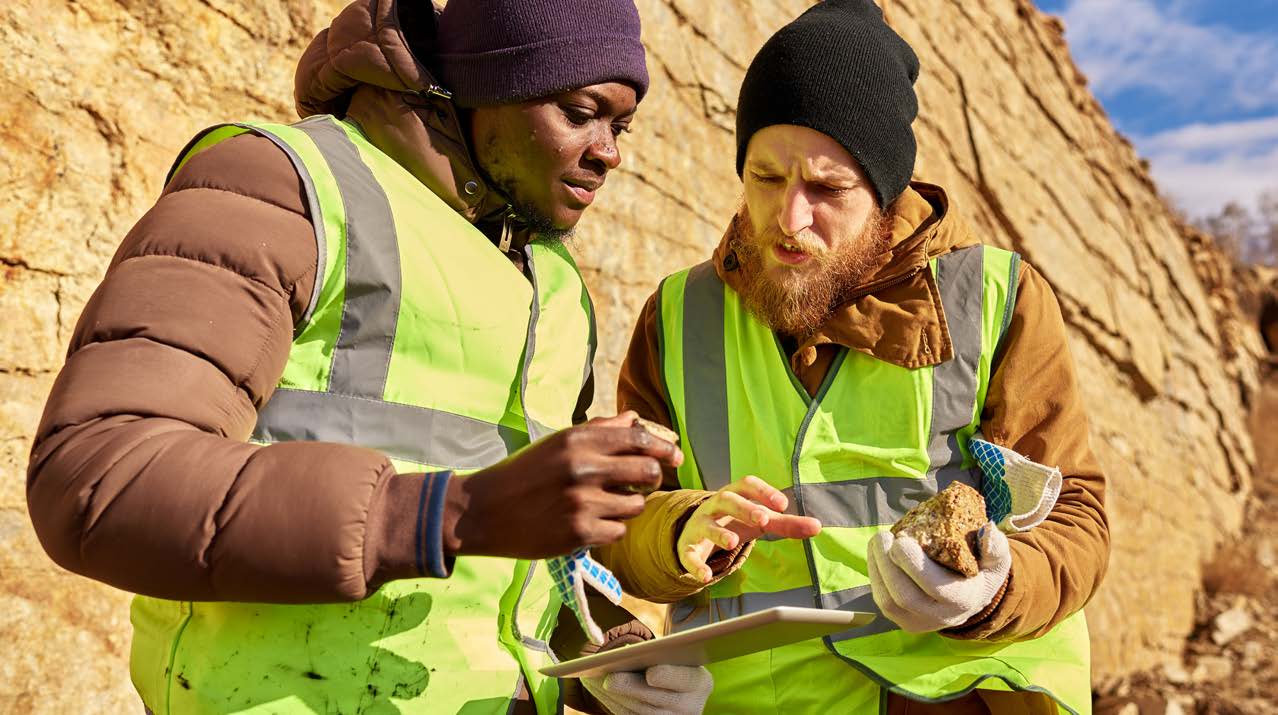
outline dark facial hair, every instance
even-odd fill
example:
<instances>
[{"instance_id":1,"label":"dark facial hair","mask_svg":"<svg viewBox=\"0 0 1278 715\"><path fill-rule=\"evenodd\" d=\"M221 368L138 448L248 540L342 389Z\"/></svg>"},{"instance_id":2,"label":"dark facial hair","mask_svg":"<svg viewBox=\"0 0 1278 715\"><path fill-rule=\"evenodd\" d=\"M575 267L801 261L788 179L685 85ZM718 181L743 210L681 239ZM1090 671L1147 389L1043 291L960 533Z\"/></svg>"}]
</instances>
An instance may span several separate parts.
<instances>
[{"instance_id":1,"label":"dark facial hair","mask_svg":"<svg viewBox=\"0 0 1278 715\"><path fill-rule=\"evenodd\" d=\"M556 227L552 219L529 202L522 200L519 194L519 180L498 161L491 168L476 160L476 169L487 184L500 192L510 205L520 221L529 228L534 237L533 241L558 242L569 241L574 232L573 228L564 229ZM493 137L488 140L487 155L491 156L496 155L497 139Z\"/></svg>"}]
</instances>

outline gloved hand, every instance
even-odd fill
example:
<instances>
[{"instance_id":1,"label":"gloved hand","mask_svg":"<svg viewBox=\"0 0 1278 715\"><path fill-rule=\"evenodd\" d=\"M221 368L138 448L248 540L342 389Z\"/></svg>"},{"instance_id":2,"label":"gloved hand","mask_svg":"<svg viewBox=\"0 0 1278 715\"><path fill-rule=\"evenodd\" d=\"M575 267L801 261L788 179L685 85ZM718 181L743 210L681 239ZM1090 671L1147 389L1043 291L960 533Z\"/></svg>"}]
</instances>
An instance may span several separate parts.
<instances>
[{"instance_id":1,"label":"gloved hand","mask_svg":"<svg viewBox=\"0 0 1278 715\"><path fill-rule=\"evenodd\" d=\"M599 678L581 678L582 683L595 699L613 715L700 715L713 688L713 680L708 670L702 667L667 665L658 665L641 672L615 672Z\"/></svg>"},{"instance_id":2,"label":"gloved hand","mask_svg":"<svg viewBox=\"0 0 1278 715\"><path fill-rule=\"evenodd\" d=\"M1008 577L1013 557L1006 536L991 522L982 528L978 540L980 551L978 555L979 573L969 579L929 559L916 540L907 536L895 537L887 530L875 534L868 543L867 565L874 601L885 616L908 632L930 632L962 625L990 604Z\"/></svg>"}]
</instances>

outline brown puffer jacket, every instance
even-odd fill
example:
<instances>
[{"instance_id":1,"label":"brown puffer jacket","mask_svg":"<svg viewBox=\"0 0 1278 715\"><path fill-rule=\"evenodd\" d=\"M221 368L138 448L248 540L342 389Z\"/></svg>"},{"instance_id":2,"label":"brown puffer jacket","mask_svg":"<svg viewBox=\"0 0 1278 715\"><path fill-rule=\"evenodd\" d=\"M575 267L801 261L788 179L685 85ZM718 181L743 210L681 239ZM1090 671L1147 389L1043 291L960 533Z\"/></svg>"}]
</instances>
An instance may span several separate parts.
<instances>
[{"instance_id":1,"label":"brown puffer jacket","mask_svg":"<svg viewBox=\"0 0 1278 715\"><path fill-rule=\"evenodd\" d=\"M287 156L264 138L244 134L199 153L170 180L156 204L127 235L76 325L65 366L55 382L36 436L28 473L28 501L32 520L44 548L61 566L126 590L169 599L271 602L324 602L362 599L389 579L418 576L416 532L420 492L431 485L431 475L396 475L386 456L368 449L321 443L286 443L263 447L244 443L284 370L295 328L312 295L318 252L301 183ZM432 78L417 58L430 50L405 39L433 37L430 4L378 0L353 3L311 43L298 66L295 97L300 116L332 112L358 121L370 140L486 233L498 235L506 201L479 178L451 105L431 94ZM593 388L587 385L577 412L581 419Z\"/></svg>"}]
</instances>

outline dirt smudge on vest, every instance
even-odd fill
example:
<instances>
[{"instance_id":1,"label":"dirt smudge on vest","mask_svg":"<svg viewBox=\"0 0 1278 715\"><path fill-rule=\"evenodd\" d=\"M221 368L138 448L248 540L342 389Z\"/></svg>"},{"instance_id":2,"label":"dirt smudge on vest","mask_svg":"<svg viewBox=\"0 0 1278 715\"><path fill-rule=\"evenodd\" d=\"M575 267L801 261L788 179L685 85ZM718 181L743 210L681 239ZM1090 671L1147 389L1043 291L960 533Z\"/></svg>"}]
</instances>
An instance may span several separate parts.
<instances>
[{"instance_id":1,"label":"dirt smudge on vest","mask_svg":"<svg viewBox=\"0 0 1278 715\"><path fill-rule=\"evenodd\" d=\"M431 681L431 676L426 664L408 659L390 650L369 643L369 665L365 690L367 696L361 710L380 710L372 704L388 707L392 704L389 699L408 700L419 697L425 692ZM385 622L382 633L377 637L376 641L384 641L398 634L410 632L425 622L433 608L434 600L428 593L414 592L398 597L391 597L380 591L373 599L385 599Z\"/></svg>"}]
</instances>

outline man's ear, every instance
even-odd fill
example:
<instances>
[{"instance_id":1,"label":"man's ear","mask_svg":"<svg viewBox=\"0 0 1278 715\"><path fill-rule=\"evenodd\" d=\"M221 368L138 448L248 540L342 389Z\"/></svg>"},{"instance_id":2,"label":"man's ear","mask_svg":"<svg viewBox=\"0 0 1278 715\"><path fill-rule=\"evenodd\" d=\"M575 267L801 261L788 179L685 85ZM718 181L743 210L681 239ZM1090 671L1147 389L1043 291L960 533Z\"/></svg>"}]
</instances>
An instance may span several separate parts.
<instances>
[{"instance_id":1,"label":"man's ear","mask_svg":"<svg viewBox=\"0 0 1278 715\"><path fill-rule=\"evenodd\" d=\"M437 19L441 10L428 0L395 0L394 11L401 31L408 47L420 64L433 69L437 32Z\"/></svg>"}]
</instances>

